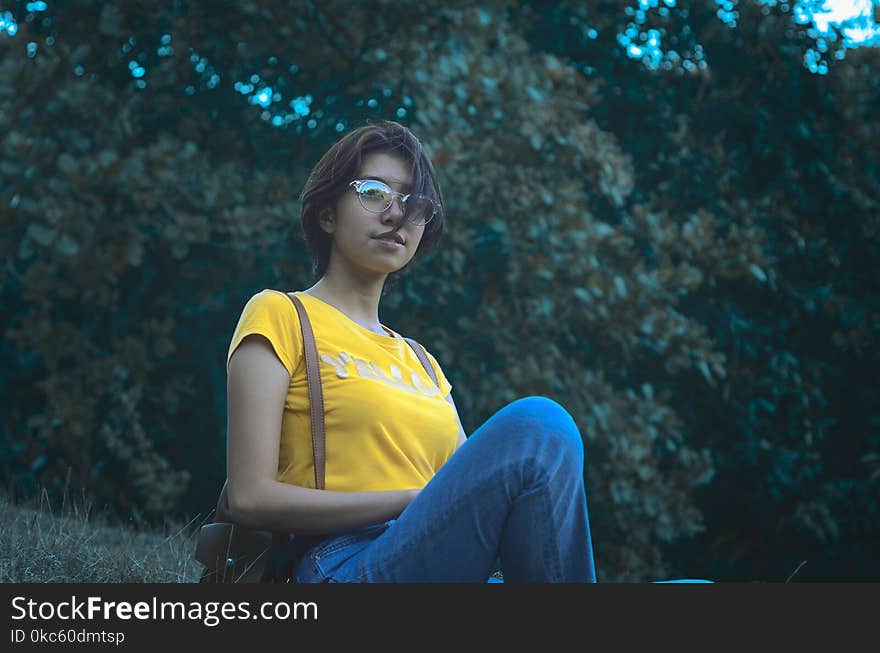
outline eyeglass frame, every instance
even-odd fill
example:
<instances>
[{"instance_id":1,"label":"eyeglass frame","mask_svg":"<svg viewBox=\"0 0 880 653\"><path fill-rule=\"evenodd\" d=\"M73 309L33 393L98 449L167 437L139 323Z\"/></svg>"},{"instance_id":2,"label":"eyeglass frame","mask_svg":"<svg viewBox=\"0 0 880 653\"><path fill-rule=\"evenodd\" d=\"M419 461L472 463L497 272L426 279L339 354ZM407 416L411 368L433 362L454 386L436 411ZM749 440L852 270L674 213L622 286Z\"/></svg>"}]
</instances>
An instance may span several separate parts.
<instances>
[{"instance_id":1,"label":"eyeglass frame","mask_svg":"<svg viewBox=\"0 0 880 653\"><path fill-rule=\"evenodd\" d=\"M400 192L395 191L382 181L375 179L357 179L350 182L348 186L354 188L358 198L359 203L364 210L373 213L382 213L388 210L393 205L395 198L400 197L404 210L404 216L406 216L407 201L414 194L410 193L405 194ZM381 210L377 211L368 208L364 205L360 191L361 185L368 182L380 184L386 187L391 195L391 200L387 207ZM437 206L432 198L422 195L415 196L425 199L430 203L433 210L431 216L422 223L415 223L407 217L406 219L410 222L419 226L425 226L437 215Z\"/></svg>"}]
</instances>

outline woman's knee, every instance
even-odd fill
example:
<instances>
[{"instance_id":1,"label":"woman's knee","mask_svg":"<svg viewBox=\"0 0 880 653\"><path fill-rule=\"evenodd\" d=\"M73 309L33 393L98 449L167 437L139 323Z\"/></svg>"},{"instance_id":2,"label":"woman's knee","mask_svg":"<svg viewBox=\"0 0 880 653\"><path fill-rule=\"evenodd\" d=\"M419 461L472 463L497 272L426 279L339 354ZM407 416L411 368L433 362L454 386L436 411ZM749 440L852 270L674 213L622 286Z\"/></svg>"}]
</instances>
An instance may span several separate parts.
<instances>
[{"instance_id":1,"label":"woman's knee","mask_svg":"<svg viewBox=\"0 0 880 653\"><path fill-rule=\"evenodd\" d=\"M564 407L554 400L543 396L529 396L512 401L500 411L516 426L515 430L528 444L539 445L539 451L549 453L557 450L574 455L579 459L583 460L583 439L572 417Z\"/></svg>"}]
</instances>

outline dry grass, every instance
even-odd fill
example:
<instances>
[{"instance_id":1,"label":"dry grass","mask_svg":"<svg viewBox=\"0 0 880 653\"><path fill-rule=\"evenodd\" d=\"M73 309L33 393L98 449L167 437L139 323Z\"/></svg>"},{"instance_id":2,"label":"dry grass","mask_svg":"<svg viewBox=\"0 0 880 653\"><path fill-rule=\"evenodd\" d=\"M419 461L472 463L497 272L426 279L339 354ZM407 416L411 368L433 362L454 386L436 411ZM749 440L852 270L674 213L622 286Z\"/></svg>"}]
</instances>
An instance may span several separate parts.
<instances>
[{"instance_id":1,"label":"dry grass","mask_svg":"<svg viewBox=\"0 0 880 653\"><path fill-rule=\"evenodd\" d=\"M83 498L72 501L66 494L61 506L52 506L45 493L24 503L17 503L0 494L0 583L197 583L202 568L192 557L195 545L194 537L201 523L194 520L187 524L168 525L164 534L111 524L107 517L93 512L91 504ZM501 571L495 571L491 577L502 579Z\"/></svg>"},{"instance_id":2,"label":"dry grass","mask_svg":"<svg viewBox=\"0 0 880 653\"><path fill-rule=\"evenodd\" d=\"M201 566L192 559L195 528L194 524L168 525L164 534L111 524L105 516L93 513L90 503L84 499L72 501L66 496L61 506L52 506L44 493L37 498L17 505L7 497L0 495L0 583L184 583L197 582Z\"/></svg>"}]
</instances>

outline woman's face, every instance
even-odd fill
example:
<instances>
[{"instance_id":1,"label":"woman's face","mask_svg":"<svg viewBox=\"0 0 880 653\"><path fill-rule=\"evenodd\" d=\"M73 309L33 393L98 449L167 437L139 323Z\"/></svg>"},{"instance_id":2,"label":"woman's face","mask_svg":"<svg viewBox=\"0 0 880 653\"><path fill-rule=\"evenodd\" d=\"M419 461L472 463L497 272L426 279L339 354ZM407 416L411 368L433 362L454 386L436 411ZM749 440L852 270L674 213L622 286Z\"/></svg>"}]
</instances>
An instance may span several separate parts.
<instances>
[{"instance_id":1,"label":"woman's face","mask_svg":"<svg viewBox=\"0 0 880 653\"><path fill-rule=\"evenodd\" d=\"M403 208L400 197L395 197L390 208L382 213L373 213L363 208L354 189L349 187L340 197L336 204L331 221L322 221L321 227L333 237L330 264L332 268L334 258L341 256L351 265L364 271L389 274L405 266L415 254L425 229L424 225L417 226L406 220L397 232L405 242L401 245L388 245L376 237L390 234L403 217ZM388 185L391 189L405 194L410 192L412 181L409 164L402 158L383 153L372 153L365 156L361 168L353 179L379 179Z\"/></svg>"}]
</instances>

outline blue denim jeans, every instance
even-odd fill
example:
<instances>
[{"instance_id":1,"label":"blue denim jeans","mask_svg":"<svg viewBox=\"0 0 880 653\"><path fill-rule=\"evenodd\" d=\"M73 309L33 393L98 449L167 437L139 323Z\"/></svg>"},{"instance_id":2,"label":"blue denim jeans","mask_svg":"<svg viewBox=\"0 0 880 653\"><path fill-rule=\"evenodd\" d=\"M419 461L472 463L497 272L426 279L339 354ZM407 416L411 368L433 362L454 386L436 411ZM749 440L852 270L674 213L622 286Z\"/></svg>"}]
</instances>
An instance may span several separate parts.
<instances>
[{"instance_id":1,"label":"blue denim jeans","mask_svg":"<svg viewBox=\"0 0 880 653\"><path fill-rule=\"evenodd\" d=\"M533 396L515 400L495 413L455 452L398 518L323 539L305 552L295 571L295 581L305 583L486 582L500 559L505 582L531 583L552 582L595 583L596 577L583 476L584 455L582 438L571 416L559 403L545 397Z\"/></svg>"}]
</instances>

